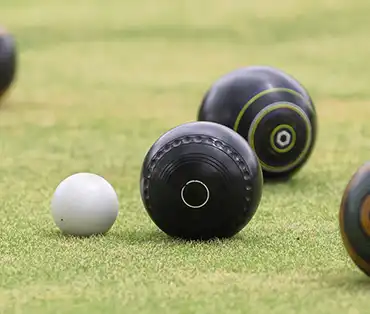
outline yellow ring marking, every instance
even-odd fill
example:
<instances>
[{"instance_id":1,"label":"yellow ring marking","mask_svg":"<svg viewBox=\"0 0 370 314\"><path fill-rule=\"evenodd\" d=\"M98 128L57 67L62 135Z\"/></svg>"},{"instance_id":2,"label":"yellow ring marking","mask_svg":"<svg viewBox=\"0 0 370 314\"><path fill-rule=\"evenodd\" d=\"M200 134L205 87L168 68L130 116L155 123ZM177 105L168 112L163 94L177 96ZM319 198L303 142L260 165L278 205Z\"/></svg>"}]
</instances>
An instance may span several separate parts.
<instances>
[{"instance_id":1,"label":"yellow ring marking","mask_svg":"<svg viewBox=\"0 0 370 314\"><path fill-rule=\"evenodd\" d=\"M302 98L307 104L307 99L302 95L294 90L286 88L272 88L270 89L266 89L252 97L243 107L239 113L237 117L233 127L234 131L237 131L239 127L240 122L245 112L249 107L251 105L257 100L267 94L275 92L286 92L299 97Z\"/></svg>"},{"instance_id":2,"label":"yellow ring marking","mask_svg":"<svg viewBox=\"0 0 370 314\"><path fill-rule=\"evenodd\" d=\"M296 142L296 135L295 131L292 126L285 124L281 124L283 125L278 125L271 133L270 139L270 143L272 147L276 152L280 153L284 153L290 151L294 146ZM277 132L282 129L288 129L291 133L292 139L290 144L285 148L280 148L276 146L274 139Z\"/></svg>"},{"instance_id":3,"label":"yellow ring marking","mask_svg":"<svg viewBox=\"0 0 370 314\"><path fill-rule=\"evenodd\" d=\"M251 125L248 136L248 141L251 147L255 152L255 147L254 138L255 132L261 120L269 113L275 110L280 109L287 109L291 110L295 112L301 116L306 126L306 134L307 140L304 148L298 157L291 163L287 165L279 167L270 166L264 162L259 158L260 163L263 168L268 171L275 172L281 172L289 170L296 166L306 155L309 149L311 143L312 137L311 125L310 121L304 111L297 106L292 104L284 103L276 103L266 107L256 116Z\"/></svg>"}]
</instances>

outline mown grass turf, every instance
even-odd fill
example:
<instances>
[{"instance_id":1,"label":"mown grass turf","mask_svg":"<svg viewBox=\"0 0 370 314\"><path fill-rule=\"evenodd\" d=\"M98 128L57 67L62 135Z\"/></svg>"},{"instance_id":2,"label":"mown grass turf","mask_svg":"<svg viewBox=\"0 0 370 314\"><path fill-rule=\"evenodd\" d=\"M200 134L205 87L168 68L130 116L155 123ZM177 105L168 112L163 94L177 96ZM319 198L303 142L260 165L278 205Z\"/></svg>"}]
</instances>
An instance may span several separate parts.
<instances>
[{"instance_id":1,"label":"mown grass turf","mask_svg":"<svg viewBox=\"0 0 370 314\"><path fill-rule=\"evenodd\" d=\"M1 0L0 21L17 37L19 50L19 69L17 83L0 110L0 313L81 313L213 313L324 313L367 313L370 282L352 263L343 248L338 228L338 210L342 193L353 172L369 158L370 73L369 0L255 1L192 0L184 1L158 0L125 1L71 0ZM296 76L309 90L316 102L319 119L319 136L315 151L306 167L290 183L265 186L260 207L250 223L235 239L205 243L185 243L169 239L156 228L145 213L140 199L138 180L142 159L152 143L162 133L178 124L194 120L199 102L208 86L222 74L238 67L254 64L267 64L279 67ZM61 236L53 223L49 210L50 199L57 184L68 175L82 171L90 171L104 176L115 186L121 202L120 215L111 232L104 237L77 239Z\"/></svg>"}]
</instances>

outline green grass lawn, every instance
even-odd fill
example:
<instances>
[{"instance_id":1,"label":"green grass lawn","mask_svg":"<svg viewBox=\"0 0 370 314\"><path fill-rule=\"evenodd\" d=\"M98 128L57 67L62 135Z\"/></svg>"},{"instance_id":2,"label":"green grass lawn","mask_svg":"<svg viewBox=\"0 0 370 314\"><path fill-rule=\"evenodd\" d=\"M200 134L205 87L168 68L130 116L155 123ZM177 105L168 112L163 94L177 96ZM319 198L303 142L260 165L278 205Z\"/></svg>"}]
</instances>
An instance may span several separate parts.
<instances>
[{"instance_id":1,"label":"green grass lawn","mask_svg":"<svg viewBox=\"0 0 370 314\"><path fill-rule=\"evenodd\" d=\"M370 144L370 63L369 18L370 2L366 0L282 0L278 1L226 0L177 1L165 0L99 0L0 0L0 22L18 38L19 68L17 82L0 109L0 313L52 314L143 313L175 314L258 313L368 314L370 280L355 267L344 250L339 232L338 214L342 193L353 172L369 158ZM139 192L139 179L141 163L149 147L163 132L181 123L195 120L198 106L204 92L219 76L233 69L254 64L273 65L291 73L305 85L315 100L319 117L319 136L312 159L290 183L265 186L260 206L250 224L234 239L204 243L185 243L169 239L150 221L142 205ZM60 236L50 214L50 201L55 188L61 180L73 173L87 171L102 175L116 188L121 204L119 216L111 232L104 237L77 239Z\"/></svg>"}]
</instances>

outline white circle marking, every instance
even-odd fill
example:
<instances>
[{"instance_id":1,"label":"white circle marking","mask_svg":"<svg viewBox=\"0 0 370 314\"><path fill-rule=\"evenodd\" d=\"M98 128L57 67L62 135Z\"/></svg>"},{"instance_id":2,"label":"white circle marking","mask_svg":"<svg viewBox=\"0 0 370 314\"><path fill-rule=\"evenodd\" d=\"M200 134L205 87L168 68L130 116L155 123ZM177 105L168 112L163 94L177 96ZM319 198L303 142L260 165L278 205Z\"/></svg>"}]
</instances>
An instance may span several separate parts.
<instances>
[{"instance_id":1,"label":"white circle marking","mask_svg":"<svg viewBox=\"0 0 370 314\"><path fill-rule=\"evenodd\" d=\"M198 180L190 180L184 185L181 191L181 198L185 205L186 205L191 208L197 209L202 207L208 202L210 195L208 187L202 182ZM184 198L184 191L187 185L188 186L189 184L193 184L195 183L200 184L205 188L207 195L206 200L201 204L196 206L188 204Z\"/></svg>"},{"instance_id":2,"label":"white circle marking","mask_svg":"<svg viewBox=\"0 0 370 314\"><path fill-rule=\"evenodd\" d=\"M285 130L278 132L277 137L277 142L281 147L285 147L289 145L291 141L291 137L290 133L289 133ZM282 139L285 135L285 140L283 141Z\"/></svg>"}]
</instances>

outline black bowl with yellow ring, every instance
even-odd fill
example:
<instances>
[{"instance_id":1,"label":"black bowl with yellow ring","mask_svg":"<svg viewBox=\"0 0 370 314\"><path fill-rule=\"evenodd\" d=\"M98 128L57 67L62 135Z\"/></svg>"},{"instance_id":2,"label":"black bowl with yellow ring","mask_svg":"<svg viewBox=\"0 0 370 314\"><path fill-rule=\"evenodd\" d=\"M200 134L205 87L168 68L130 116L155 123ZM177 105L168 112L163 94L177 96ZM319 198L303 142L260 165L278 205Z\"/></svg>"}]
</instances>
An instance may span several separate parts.
<instances>
[{"instance_id":1,"label":"black bowl with yellow ring","mask_svg":"<svg viewBox=\"0 0 370 314\"><path fill-rule=\"evenodd\" d=\"M252 66L235 70L219 78L209 89L202 100L198 114L198 120L215 122L227 126L240 134L247 140L259 159L263 172L265 180L274 179L286 180L302 168L309 158L315 145L317 130L317 117L314 103L307 91L296 79L281 70L267 66Z\"/></svg>"},{"instance_id":2,"label":"black bowl with yellow ring","mask_svg":"<svg viewBox=\"0 0 370 314\"><path fill-rule=\"evenodd\" d=\"M367 162L360 167L353 175L347 185L342 197L339 216L340 229L343 242L346 249L350 257L360 270L362 270L366 275L370 276L370 162Z\"/></svg>"}]
</instances>

